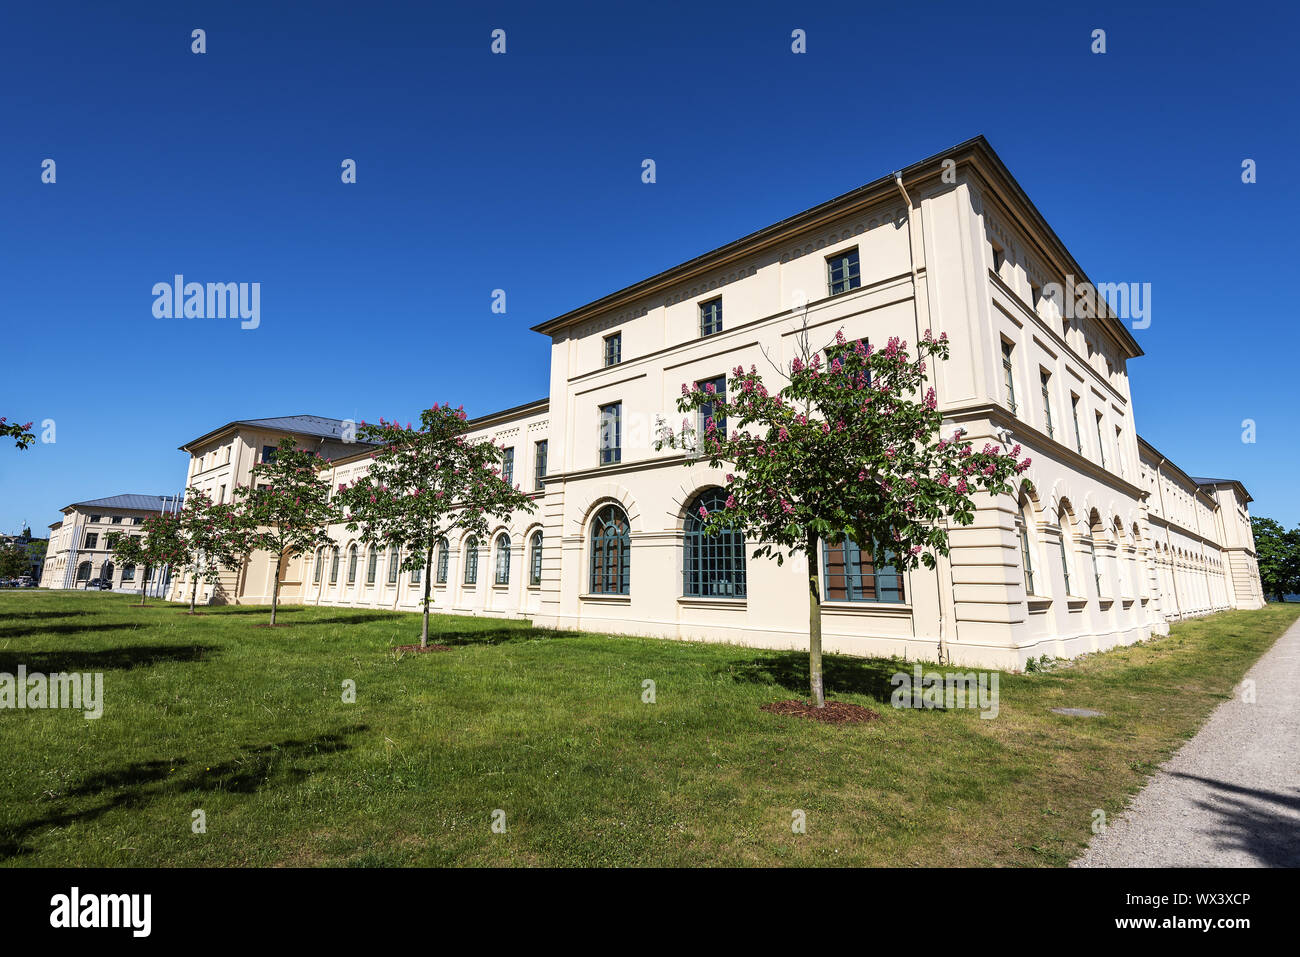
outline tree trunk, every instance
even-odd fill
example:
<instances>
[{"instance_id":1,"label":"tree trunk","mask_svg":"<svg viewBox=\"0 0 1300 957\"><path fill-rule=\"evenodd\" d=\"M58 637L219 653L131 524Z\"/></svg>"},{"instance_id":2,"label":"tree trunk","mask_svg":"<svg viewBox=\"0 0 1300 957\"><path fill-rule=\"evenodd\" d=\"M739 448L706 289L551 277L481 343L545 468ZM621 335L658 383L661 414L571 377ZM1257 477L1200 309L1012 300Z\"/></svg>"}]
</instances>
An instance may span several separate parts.
<instances>
[{"instance_id":1,"label":"tree trunk","mask_svg":"<svg viewBox=\"0 0 1300 957\"><path fill-rule=\"evenodd\" d=\"M428 643L429 619L429 609L431 594L431 576L433 548L431 544L426 550L426 561L424 577L424 590L422 624L421 648L426 648Z\"/></svg>"},{"instance_id":2,"label":"tree trunk","mask_svg":"<svg viewBox=\"0 0 1300 957\"><path fill-rule=\"evenodd\" d=\"M823 682L821 608L817 551L818 537L810 534L806 547L809 582L810 674L810 687L813 705L819 709L825 706Z\"/></svg>"},{"instance_id":3,"label":"tree trunk","mask_svg":"<svg viewBox=\"0 0 1300 957\"><path fill-rule=\"evenodd\" d=\"M276 615L278 603L278 595L280 580L281 569L283 561L283 550L281 550L277 559L273 587L273 599L271 609L270 623L273 627L276 623Z\"/></svg>"},{"instance_id":4,"label":"tree trunk","mask_svg":"<svg viewBox=\"0 0 1300 957\"><path fill-rule=\"evenodd\" d=\"M144 607L146 603L147 591L151 568L146 564L143 569L143 577L141 583L141 595L140 606Z\"/></svg>"},{"instance_id":5,"label":"tree trunk","mask_svg":"<svg viewBox=\"0 0 1300 957\"><path fill-rule=\"evenodd\" d=\"M194 571L192 578L192 586L190 604L190 615L195 613L198 580L197 571Z\"/></svg>"}]
</instances>

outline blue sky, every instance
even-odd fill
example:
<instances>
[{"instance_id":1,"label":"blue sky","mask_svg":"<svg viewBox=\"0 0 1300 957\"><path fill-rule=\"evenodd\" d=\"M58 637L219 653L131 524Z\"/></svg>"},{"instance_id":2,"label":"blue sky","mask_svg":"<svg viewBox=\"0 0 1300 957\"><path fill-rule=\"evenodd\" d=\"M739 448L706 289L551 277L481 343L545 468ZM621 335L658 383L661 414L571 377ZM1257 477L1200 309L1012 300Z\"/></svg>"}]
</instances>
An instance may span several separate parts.
<instances>
[{"instance_id":1,"label":"blue sky","mask_svg":"<svg viewBox=\"0 0 1300 957\"><path fill-rule=\"evenodd\" d=\"M0 530L44 526L75 500L127 492L172 493L183 484L186 459L175 447L231 419L299 413L406 420L433 402L463 403L472 416L546 395L549 349L532 325L978 134L984 134L1093 279L1152 283L1152 327L1134 333L1147 355L1130 365L1138 431L1191 473L1239 477L1255 496L1254 513L1300 523L1290 414L1296 407L1295 306L1286 293L1297 259L1295 12L1283 5L1189 4L1170 11L1136 4L852 5L639 5L173 2L118 4L7 4L0 17L0 307L5 349L0 416L56 422L56 443L0 450ZM235 321L155 319L151 287L179 272L196 281L261 281L261 327L243 332ZM492 29L506 29L507 55L489 53ZM1090 53L1092 29L1107 30L1107 54ZM357 160L357 184L340 183L342 159ZM790 53L792 29L807 31L808 53ZM507 314L490 312L492 289L507 290ZM1241 183L1242 159L1257 160L1258 183ZM190 53L193 28L207 30L207 53ZM656 159L658 183L640 182L644 157ZM57 161L57 183L41 184L41 160ZM1241 442L1244 418L1256 421L1257 442Z\"/></svg>"}]
</instances>

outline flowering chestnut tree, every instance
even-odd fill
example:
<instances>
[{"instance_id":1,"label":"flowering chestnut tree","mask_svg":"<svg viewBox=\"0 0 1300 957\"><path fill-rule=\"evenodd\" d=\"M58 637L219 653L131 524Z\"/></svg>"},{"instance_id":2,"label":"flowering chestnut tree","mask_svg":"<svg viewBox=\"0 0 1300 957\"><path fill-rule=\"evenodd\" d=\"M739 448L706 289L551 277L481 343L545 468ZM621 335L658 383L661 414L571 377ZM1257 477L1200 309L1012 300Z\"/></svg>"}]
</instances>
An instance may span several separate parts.
<instances>
[{"instance_id":1,"label":"flowering chestnut tree","mask_svg":"<svg viewBox=\"0 0 1300 957\"><path fill-rule=\"evenodd\" d=\"M446 404L422 411L419 429L380 420L378 425L361 423L357 436L382 445L372 453L369 471L350 486L339 485L339 500L348 508L348 530L358 532L366 544L399 549L402 570L423 569L423 585L421 647L427 647L433 554L439 539L471 534L485 540L491 520L506 522L514 512L532 513L537 507L531 496L508 484L500 475L504 449L487 440L469 441L463 408L452 409Z\"/></svg>"},{"instance_id":2,"label":"flowering chestnut tree","mask_svg":"<svg viewBox=\"0 0 1300 957\"><path fill-rule=\"evenodd\" d=\"M34 443L35 437L31 431L33 423L29 422L22 424L8 422L6 417L0 417L0 437L14 437L16 448L25 449Z\"/></svg>"},{"instance_id":3,"label":"flowering chestnut tree","mask_svg":"<svg viewBox=\"0 0 1300 957\"><path fill-rule=\"evenodd\" d=\"M276 560L270 618L270 625L276 624L281 573L284 562L291 554L310 554L318 548L334 543L326 531L327 526L341 519L340 509L331 501L328 481L319 473L329 462L314 452L297 449L293 438L285 437L280 440L274 453L267 461L255 463L252 468L250 485L237 485L233 491L239 523L247 531L249 548L269 551Z\"/></svg>"},{"instance_id":4,"label":"flowering chestnut tree","mask_svg":"<svg viewBox=\"0 0 1300 957\"><path fill-rule=\"evenodd\" d=\"M814 706L824 707L821 649L821 595L818 560L818 543L851 539L865 552L888 553L900 574L922 563L934 569L937 554L949 554L945 520L968 526L974 520L973 492L1010 493L1012 476L1029 468L1029 459L1018 462L1019 445L1005 455L989 443L976 452L959 429L947 439L938 437L942 422L933 388L926 389L926 362L949 358L947 334L935 339L927 329L915 356L895 337L880 351L861 341L847 342L841 331L823 352L802 348L803 356L792 361L786 385L773 394L755 369L734 368L723 397L710 384L683 386L677 409L705 414L702 435L685 419L679 432L662 431L655 447L693 448L715 467L728 466L725 507L709 513L701 506L705 534L734 529L758 541L752 557L806 556L809 594L810 682Z\"/></svg>"},{"instance_id":5,"label":"flowering chestnut tree","mask_svg":"<svg viewBox=\"0 0 1300 957\"><path fill-rule=\"evenodd\" d=\"M176 531L176 552L168 561L191 576L190 614L194 613L199 580L215 585L221 568L238 569L253 547L250 531L232 505L215 503L201 490L191 488L186 491L183 505L178 515Z\"/></svg>"},{"instance_id":6,"label":"flowering chestnut tree","mask_svg":"<svg viewBox=\"0 0 1300 957\"><path fill-rule=\"evenodd\" d=\"M153 570L174 561L180 552L179 529L180 516L170 513L161 513L144 518L142 535L124 534L117 537L113 544L114 559L121 564L132 564L142 568L140 605L145 606L148 582Z\"/></svg>"}]
</instances>

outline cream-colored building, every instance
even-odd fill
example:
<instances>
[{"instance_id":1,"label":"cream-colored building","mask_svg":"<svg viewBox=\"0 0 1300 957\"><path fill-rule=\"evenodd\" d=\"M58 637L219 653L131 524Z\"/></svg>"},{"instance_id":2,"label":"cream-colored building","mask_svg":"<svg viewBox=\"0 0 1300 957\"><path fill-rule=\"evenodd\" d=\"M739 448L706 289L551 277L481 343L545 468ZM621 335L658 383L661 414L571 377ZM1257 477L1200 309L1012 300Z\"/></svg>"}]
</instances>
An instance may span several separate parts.
<instances>
[{"instance_id":1,"label":"cream-colored building","mask_svg":"<svg viewBox=\"0 0 1300 957\"><path fill-rule=\"evenodd\" d=\"M107 581L113 590L138 593L147 584L152 595L155 589L165 590L168 581L166 568L151 570L149 582L144 581L144 569L117 562L113 555L113 545L118 535L143 533L142 524L148 516L176 510L178 496L124 494L75 503L61 509L64 518L49 525L50 535L40 583L41 587L55 589L84 589L95 579Z\"/></svg>"},{"instance_id":2,"label":"cream-colored building","mask_svg":"<svg viewBox=\"0 0 1300 957\"><path fill-rule=\"evenodd\" d=\"M1020 445L1034 461L1019 499L979 497L975 524L950 529L951 553L935 569L896 574L850 545L824 548L824 644L831 652L935 658L941 639L954 662L1018 668L1037 655L1068 656L1165 633L1171 620L1230 607L1260 607L1263 602L1249 526L1249 496L1239 482L1190 478L1139 437L1129 387L1129 363L1143 353L1103 298L1087 291L1085 274L983 139L979 137L534 327L551 341L549 397L470 422L472 434L511 448L515 480L536 490L538 511L495 530L484 542L451 541L438 551L433 594L437 611L526 617L543 626L795 648L806 647L808 614L803 563L748 558L753 543L698 537L691 516L724 481L721 474L690 454L653 448L658 426L681 419L674 406L683 383L714 381L722 388L735 365L788 368L805 333L817 347L843 334L882 344L894 335L913 343L928 329L949 335L953 355L930 373L948 427L962 426L974 444ZM387 554L369 552L339 525L336 548L290 561L280 594L310 604L416 609L423 588ZM227 442L230 425L183 447L192 454L190 487L228 486L262 438ZM264 557L227 589L237 601L267 601L271 563ZM330 458L331 487L367 468L368 450L339 447ZM321 440L280 419L283 424L305 444Z\"/></svg>"}]
</instances>

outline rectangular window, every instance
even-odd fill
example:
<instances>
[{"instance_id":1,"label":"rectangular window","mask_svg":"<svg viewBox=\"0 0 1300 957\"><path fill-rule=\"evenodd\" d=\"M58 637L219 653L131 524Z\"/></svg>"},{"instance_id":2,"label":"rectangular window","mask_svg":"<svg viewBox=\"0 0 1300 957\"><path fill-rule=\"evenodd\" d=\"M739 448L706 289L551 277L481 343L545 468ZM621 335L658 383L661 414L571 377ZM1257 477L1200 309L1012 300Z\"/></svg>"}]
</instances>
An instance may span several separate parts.
<instances>
[{"instance_id":1,"label":"rectangular window","mask_svg":"<svg viewBox=\"0 0 1300 957\"><path fill-rule=\"evenodd\" d=\"M222 504L225 502L226 492L226 485L221 485L219 491L217 500L217 504Z\"/></svg>"},{"instance_id":2,"label":"rectangular window","mask_svg":"<svg viewBox=\"0 0 1300 957\"><path fill-rule=\"evenodd\" d=\"M1106 461L1103 432L1103 418L1101 413L1096 413L1096 430L1100 463L1104 468L1106 465Z\"/></svg>"},{"instance_id":3,"label":"rectangular window","mask_svg":"<svg viewBox=\"0 0 1300 957\"><path fill-rule=\"evenodd\" d=\"M98 537L98 533L86 533L85 538L84 549L94 549L97 547Z\"/></svg>"},{"instance_id":4,"label":"rectangular window","mask_svg":"<svg viewBox=\"0 0 1300 957\"><path fill-rule=\"evenodd\" d=\"M267 445L262 446L260 462L265 463L270 463L275 461L276 450L275 446Z\"/></svg>"},{"instance_id":5,"label":"rectangular window","mask_svg":"<svg viewBox=\"0 0 1300 957\"><path fill-rule=\"evenodd\" d=\"M513 446L504 450L503 454L502 473L501 473L503 481L509 486L513 486L514 450Z\"/></svg>"},{"instance_id":6,"label":"rectangular window","mask_svg":"<svg viewBox=\"0 0 1300 957\"><path fill-rule=\"evenodd\" d=\"M604 366L607 367L621 363L621 332L619 333L614 333L604 338Z\"/></svg>"},{"instance_id":7,"label":"rectangular window","mask_svg":"<svg viewBox=\"0 0 1300 957\"><path fill-rule=\"evenodd\" d=\"M903 578L891 561L889 551L884 551L884 561L874 566L871 552L861 550L851 539L835 543L823 543L826 600L833 601L870 602L885 602L900 603L904 601Z\"/></svg>"},{"instance_id":8,"label":"rectangular window","mask_svg":"<svg viewBox=\"0 0 1300 957\"><path fill-rule=\"evenodd\" d=\"M394 586L397 583L400 569L399 552L397 548L390 548L388 556L387 583Z\"/></svg>"},{"instance_id":9,"label":"rectangular window","mask_svg":"<svg viewBox=\"0 0 1300 957\"><path fill-rule=\"evenodd\" d=\"M710 395L716 395L718 400L707 401L700 406L698 429L702 438L707 429L707 424L710 419L715 419L715 424L719 434L726 435L726 421L725 416L717 420L714 416L715 401L725 401L726 379L725 375L699 383L705 394L710 394L708 388L712 387L713 391Z\"/></svg>"},{"instance_id":10,"label":"rectangular window","mask_svg":"<svg viewBox=\"0 0 1300 957\"><path fill-rule=\"evenodd\" d=\"M1103 596L1102 585L1102 579L1100 573L1094 544L1091 538L1088 543L1088 549L1096 588L1099 598Z\"/></svg>"},{"instance_id":11,"label":"rectangular window","mask_svg":"<svg viewBox=\"0 0 1300 957\"><path fill-rule=\"evenodd\" d=\"M1082 444L1082 435L1078 416L1079 396L1071 393L1071 407L1074 429L1076 437L1076 443L1077 451L1081 454L1083 453Z\"/></svg>"},{"instance_id":12,"label":"rectangular window","mask_svg":"<svg viewBox=\"0 0 1300 957\"><path fill-rule=\"evenodd\" d=\"M446 539L442 539L438 544L435 573L436 573L435 582L438 584L446 584L448 579L449 549L449 544Z\"/></svg>"},{"instance_id":13,"label":"rectangular window","mask_svg":"<svg viewBox=\"0 0 1300 957\"><path fill-rule=\"evenodd\" d=\"M600 406L599 440L600 464L613 464L621 461L621 402Z\"/></svg>"},{"instance_id":14,"label":"rectangular window","mask_svg":"<svg viewBox=\"0 0 1300 957\"><path fill-rule=\"evenodd\" d=\"M1122 429L1116 425L1115 430L1115 442L1120 474L1126 476L1127 472L1127 464L1122 436Z\"/></svg>"},{"instance_id":15,"label":"rectangular window","mask_svg":"<svg viewBox=\"0 0 1300 957\"><path fill-rule=\"evenodd\" d=\"M121 524L122 520L121 516L115 516L111 518L111 524Z\"/></svg>"},{"instance_id":16,"label":"rectangular window","mask_svg":"<svg viewBox=\"0 0 1300 957\"><path fill-rule=\"evenodd\" d=\"M1043 410L1047 434L1054 439L1054 427L1052 418L1052 414L1050 392L1050 376L1048 372L1040 370L1040 375L1042 394Z\"/></svg>"},{"instance_id":17,"label":"rectangular window","mask_svg":"<svg viewBox=\"0 0 1300 957\"><path fill-rule=\"evenodd\" d=\"M1013 367L1013 346L1004 340L1001 344L1003 372L1008 407L1014 415L1017 410L1015 397Z\"/></svg>"},{"instance_id":18,"label":"rectangular window","mask_svg":"<svg viewBox=\"0 0 1300 957\"><path fill-rule=\"evenodd\" d=\"M700 304L700 322L701 336L708 336L722 331L722 303L721 296Z\"/></svg>"},{"instance_id":19,"label":"rectangular window","mask_svg":"<svg viewBox=\"0 0 1300 957\"><path fill-rule=\"evenodd\" d=\"M827 257L829 295L836 295L860 287L859 255L858 247Z\"/></svg>"},{"instance_id":20,"label":"rectangular window","mask_svg":"<svg viewBox=\"0 0 1300 957\"><path fill-rule=\"evenodd\" d=\"M544 484L544 479L547 473L548 440L543 440L535 443L535 489L542 489Z\"/></svg>"},{"instance_id":21,"label":"rectangular window","mask_svg":"<svg viewBox=\"0 0 1300 957\"><path fill-rule=\"evenodd\" d=\"M369 551L367 566L366 583L369 586L374 586L376 579L377 571L378 551L373 546Z\"/></svg>"},{"instance_id":22,"label":"rectangular window","mask_svg":"<svg viewBox=\"0 0 1300 957\"><path fill-rule=\"evenodd\" d=\"M1033 310L1037 315L1040 302L1042 298L1042 287L1031 282L1030 285L1030 302Z\"/></svg>"},{"instance_id":23,"label":"rectangular window","mask_svg":"<svg viewBox=\"0 0 1300 957\"><path fill-rule=\"evenodd\" d=\"M102 520L100 515L92 515L88 517L91 523L98 523Z\"/></svg>"},{"instance_id":24,"label":"rectangular window","mask_svg":"<svg viewBox=\"0 0 1300 957\"><path fill-rule=\"evenodd\" d=\"M411 570L410 575L410 585L419 585L422 581L422 568L416 567Z\"/></svg>"}]
</instances>

